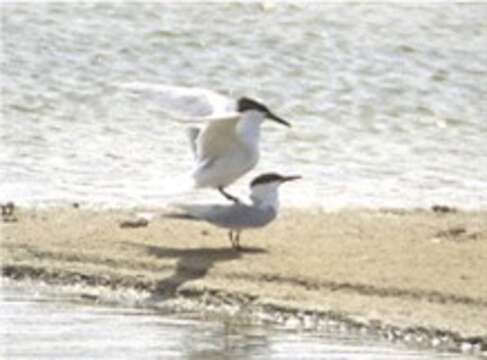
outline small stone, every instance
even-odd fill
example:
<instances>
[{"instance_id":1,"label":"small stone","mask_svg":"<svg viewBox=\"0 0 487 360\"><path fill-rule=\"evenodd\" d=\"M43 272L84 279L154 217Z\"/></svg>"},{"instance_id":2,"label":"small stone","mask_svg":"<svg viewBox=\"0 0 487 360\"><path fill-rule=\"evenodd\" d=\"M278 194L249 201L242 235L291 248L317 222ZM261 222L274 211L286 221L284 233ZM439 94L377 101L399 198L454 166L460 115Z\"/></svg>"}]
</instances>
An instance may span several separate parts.
<instances>
[{"instance_id":1,"label":"small stone","mask_svg":"<svg viewBox=\"0 0 487 360\"><path fill-rule=\"evenodd\" d=\"M463 342L460 347L460 349L462 353L466 353L471 352L473 347L472 344L471 344L467 342Z\"/></svg>"},{"instance_id":2,"label":"small stone","mask_svg":"<svg viewBox=\"0 0 487 360\"><path fill-rule=\"evenodd\" d=\"M15 206L13 202L10 201L5 204L6 205L1 205L2 212L2 216L9 216L13 215L15 208Z\"/></svg>"},{"instance_id":3,"label":"small stone","mask_svg":"<svg viewBox=\"0 0 487 360\"><path fill-rule=\"evenodd\" d=\"M456 208L444 205L433 205L431 209L432 209L433 212L438 213L452 213L457 212L457 210Z\"/></svg>"},{"instance_id":4,"label":"small stone","mask_svg":"<svg viewBox=\"0 0 487 360\"><path fill-rule=\"evenodd\" d=\"M368 328L365 326L361 326L359 332L362 334L367 334L368 332Z\"/></svg>"},{"instance_id":5,"label":"small stone","mask_svg":"<svg viewBox=\"0 0 487 360\"><path fill-rule=\"evenodd\" d=\"M479 354L480 353L482 349L482 345L480 343L477 343L473 344L472 348L472 352L476 354Z\"/></svg>"},{"instance_id":6,"label":"small stone","mask_svg":"<svg viewBox=\"0 0 487 360\"><path fill-rule=\"evenodd\" d=\"M310 330L316 328L317 321L315 317L312 315L305 315L303 319L302 318L303 327L308 330Z\"/></svg>"},{"instance_id":7,"label":"small stone","mask_svg":"<svg viewBox=\"0 0 487 360\"><path fill-rule=\"evenodd\" d=\"M293 317L290 318L285 321L285 326L289 328L298 328L300 326L300 322L297 318Z\"/></svg>"},{"instance_id":8,"label":"small stone","mask_svg":"<svg viewBox=\"0 0 487 360\"><path fill-rule=\"evenodd\" d=\"M96 295L83 293L83 294L80 295L81 299L93 301L97 301L98 300L98 296Z\"/></svg>"},{"instance_id":9,"label":"small stone","mask_svg":"<svg viewBox=\"0 0 487 360\"><path fill-rule=\"evenodd\" d=\"M441 344L441 340L438 338L436 337L431 340L431 344L433 347L437 347Z\"/></svg>"},{"instance_id":10,"label":"small stone","mask_svg":"<svg viewBox=\"0 0 487 360\"><path fill-rule=\"evenodd\" d=\"M10 201L5 204L6 205L1 204L1 211L2 221L5 222L17 222L18 220L16 216L14 215L15 207L14 203Z\"/></svg>"},{"instance_id":11,"label":"small stone","mask_svg":"<svg viewBox=\"0 0 487 360\"><path fill-rule=\"evenodd\" d=\"M148 226L149 222L147 219L141 218L137 218L139 219L135 219L125 220L121 222L120 223L120 227L123 228L135 228L144 227Z\"/></svg>"}]
</instances>

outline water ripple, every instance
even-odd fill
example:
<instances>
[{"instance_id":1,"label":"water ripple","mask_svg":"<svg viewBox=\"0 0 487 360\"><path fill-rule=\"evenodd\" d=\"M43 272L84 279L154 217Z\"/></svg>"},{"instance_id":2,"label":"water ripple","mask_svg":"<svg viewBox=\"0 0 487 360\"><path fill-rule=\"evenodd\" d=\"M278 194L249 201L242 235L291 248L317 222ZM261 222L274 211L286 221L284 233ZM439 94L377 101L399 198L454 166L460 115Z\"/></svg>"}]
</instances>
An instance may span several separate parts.
<instances>
[{"instance_id":1,"label":"water ripple","mask_svg":"<svg viewBox=\"0 0 487 360\"><path fill-rule=\"evenodd\" d=\"M143 199L157 198L158 205L174 185L173 178L183 176L191 169L191 159L184 135L184 125L166 118L156 103L114 90L113 84L125 81L144 81L206 87L228 93L251 94L267 101L272 109L295 124L291 132L269 125L263 130L262 159L257 169L234 186L243 192L249 179L260 171L276 170L304 174L306 181L286 190L283 203L328 206L428 206L436 202L468 207L487 206L487 165L485 85L487 78L487 54L485 50L487 5L477 4L413 5L399 4L170 4L50 3L34 7L19 2L3 5L4 50L2 56L3 107L1 121L0 196L27 204L38 199L62 200L76 196L93 203L136 205L132 193ZM316 196L304 196L312 188ZM42 188L42 194L31 190Z\"/></svg>"}]
</instances>

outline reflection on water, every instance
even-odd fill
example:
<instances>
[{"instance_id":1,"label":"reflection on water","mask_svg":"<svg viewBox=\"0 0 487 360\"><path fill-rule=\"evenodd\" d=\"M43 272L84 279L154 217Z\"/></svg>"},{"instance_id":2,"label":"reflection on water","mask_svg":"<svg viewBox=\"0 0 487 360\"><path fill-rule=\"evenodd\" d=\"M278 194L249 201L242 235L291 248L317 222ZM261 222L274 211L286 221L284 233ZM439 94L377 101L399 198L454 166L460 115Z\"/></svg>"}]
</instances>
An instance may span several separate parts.
<instances>
[{"instance_id":1,"label":"reflection on water","mask_svg":"<svg viewBox=\"0 0 487 360\"><path fill-rule=\"evenodd\" d=\"M3 285L0 306L1 346L3 358L14 359L207 359L276 359L381 360L425 360L460 359L457 355L413 351L372 340L344 334L301 332L259 326L236 324L230 321L202 319L190 314L184 315L161 314L149 309L101 306L89 304L63 296L50 294L36 290Z\"/></svg>"}]
</instances>

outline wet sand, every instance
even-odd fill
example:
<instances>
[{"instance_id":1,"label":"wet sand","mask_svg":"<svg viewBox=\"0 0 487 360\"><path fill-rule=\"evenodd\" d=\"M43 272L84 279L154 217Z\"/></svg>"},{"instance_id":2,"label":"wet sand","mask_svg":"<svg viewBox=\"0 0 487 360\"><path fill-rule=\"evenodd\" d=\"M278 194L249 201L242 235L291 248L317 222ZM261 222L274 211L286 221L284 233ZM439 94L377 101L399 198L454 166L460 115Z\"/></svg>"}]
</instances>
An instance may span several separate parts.
<instances>
[{"instance_id":1,"label":"wet sand","mask_svg":"<svg viewBox=\"0 0 487 360\"><path fill-rule=\"evenodd\" d=\"M468 342L487 352L487 212L447 211L450 209L424 210L342 210L334 212L315 210L285 210L273 224L263 230L243 232L241 242L245 250L238 252L231 248L225 231L200 222L194 223L156 217L138 227L131 227L130 222L138 211L104 210L97 211L80 208L64 208L44 210L15 209L14 217L0 223L2 272L4 276L17 279L29 277L59 284L81 283L112 288L145 289L162 298L176 295L198 297L210 295L216 298L237 302L244 306L259 306L281 312L314 313L351 324L379 329L392 329L395 334L418 332L451 339L459 346ZM165 213L164 209L144 209L143 212Z\"/></svg>"}]
</instances>

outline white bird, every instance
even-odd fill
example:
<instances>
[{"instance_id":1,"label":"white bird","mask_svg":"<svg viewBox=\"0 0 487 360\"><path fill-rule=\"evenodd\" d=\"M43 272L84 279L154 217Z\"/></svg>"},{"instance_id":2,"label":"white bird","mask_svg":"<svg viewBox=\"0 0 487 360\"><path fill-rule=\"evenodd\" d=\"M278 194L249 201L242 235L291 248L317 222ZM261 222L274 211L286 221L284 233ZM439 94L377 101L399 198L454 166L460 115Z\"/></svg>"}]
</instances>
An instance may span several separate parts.
<instances>
[{"instance_id":1,"label":"white bird","mask_svg":"<svg viewBox=\"0 0 487 360\"><path fill-rule=\"evenodd\" d=\"M257 177L250 183L251 195L250 194L251 204L237 203L226 205L209 204L203 205L186 205L182 204L173 205L184 212L182 213L172 213L164 215L164 217L188 220L202 220L210 223L216 226L229 229L229 238L233 248L240 250L240 234L244 229L259 228L265 226L274 220L278 214L279 202L278 188L282 183L302 178L299 176L284 176L274 173L267 173Z\"/></svg>"},{"instance_id":2,"label":"white bird","mask_svg":"<svg viewBox=\"0 0 487 360\"><path fill-rule=\"evenodd\" d=\"M156 100L166 112L177 118L195 121L203 121L207 123L204 128L190 127L187 132L195 162L192 174L195 188L216 188L227 198L238 203L237 198L227 193L224 189L255 167L259 159L260 126L266 118L290 127L289 123L271 112L266 106L255 100L247 97L242 97L236 100L206 89L147 84L141 83L132 83L121 86L127 89L143 92L145 96L156 96Z\"/></svg>"}]
</instances>

